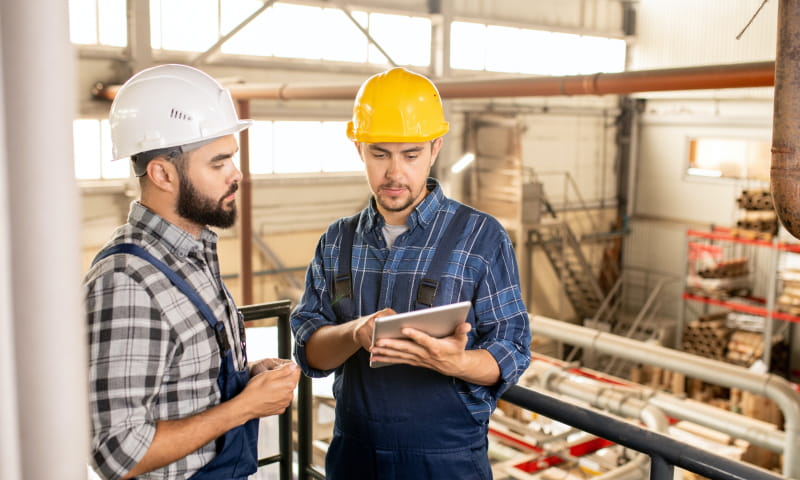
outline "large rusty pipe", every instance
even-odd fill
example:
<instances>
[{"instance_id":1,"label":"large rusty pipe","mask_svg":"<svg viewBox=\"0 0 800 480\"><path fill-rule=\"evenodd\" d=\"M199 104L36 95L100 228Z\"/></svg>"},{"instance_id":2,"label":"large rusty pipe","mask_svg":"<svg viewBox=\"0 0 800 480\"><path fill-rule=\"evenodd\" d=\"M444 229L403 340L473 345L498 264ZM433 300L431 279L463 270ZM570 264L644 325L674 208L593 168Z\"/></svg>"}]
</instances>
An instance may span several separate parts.
<instances>
[{"instance_id":1,"label":"large rusty pipe","mask_svg":"<svg viewBox=\"0 0 800 480\"><path fill-rule=\"evenodd\" d=\"M774 82L775 62L763 62L633 71L617 73L598 73L586 75L554 76L523 76L519 77L471 80L437 80L436 84L443 99L576 95L624 94L651 91L671 91L773 86ZM339 85L301 85L233 84L228 86L235 99L298 100L352 100L361 84ZM95 96L111 100L118 90L118 86L96 85Z\"/></svg>"},{"instance_id":2,"label":"large rusty pipe","mask_svg":"<svg viewBox=\"0 0 800 480\"><path fill-rule=\"evenodd\" d=\"M775 77L771 171L771 190L776 211L784 227L795 237L800 238L800 157L798 147L800 139L800 74L800 4L797 0L780 0L778 8L778 26Z\"/></svg>"}]
</instances>

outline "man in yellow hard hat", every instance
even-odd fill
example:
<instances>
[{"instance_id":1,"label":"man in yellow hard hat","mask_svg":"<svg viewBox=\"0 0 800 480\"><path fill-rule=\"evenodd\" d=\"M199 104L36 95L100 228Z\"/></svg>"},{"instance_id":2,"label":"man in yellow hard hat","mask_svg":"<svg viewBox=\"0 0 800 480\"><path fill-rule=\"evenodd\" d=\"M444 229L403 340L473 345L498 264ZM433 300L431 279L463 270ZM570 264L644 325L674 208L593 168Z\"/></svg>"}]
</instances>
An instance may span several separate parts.
<instances>
[{"instance_id":1,"label":"man in yellow hard hat","mask_svg":"<svg viewBox=\"0 0 800 480\"><path fill-rule=\"evenodd\" d=\"M429 176L448 129L437 88L426 77L398 67L369 78L358 91L348 132L363 160L372 197L368 206L356 215L335 221L321 237L307 275L304 296L292 314L296 360L308 376L320 377L335 373L336 418L333 438L326 457L326 477L332 480L375 479L489 479L492 475L487 453L488 420L500 395L519 378L529 364L530 329L527 312L521 297L517 264L510 239L499 223L488 215L447 198L438 182ZM419 330L404 328L405 339L381 339L372 346L372 336L376 317L465 301L472 302L467 321L445 338L435 338ZM390 366L371 369L370 361Z\"/></svg>"},{"instance_id":2,"label":"man in yellow hard hat","mask_svg":"<svg viewBox=\"0 0 800 480\"><path fill-rule=\"evenodd\" d=\"M90 411L92 424L91 455L93 469L104 479L133 478L183 480L245 479L257 470L258 418L282 413L290 404L301 370L290 360L266 359L248 365L242 317L222 281L217 254L217 235L209 227L230 228L236 219L235 193L242 176L232 159L239 147L234 134L252 125L252 120L239 120L229 92L205 72L183 65L161 65L138 72L120 88L112 105L109 118L115 159L130 157L141 187L141 199L132 203L127 223L117 228L87 274L84 285L89 342Z\"/></svg>"}]
</instances>

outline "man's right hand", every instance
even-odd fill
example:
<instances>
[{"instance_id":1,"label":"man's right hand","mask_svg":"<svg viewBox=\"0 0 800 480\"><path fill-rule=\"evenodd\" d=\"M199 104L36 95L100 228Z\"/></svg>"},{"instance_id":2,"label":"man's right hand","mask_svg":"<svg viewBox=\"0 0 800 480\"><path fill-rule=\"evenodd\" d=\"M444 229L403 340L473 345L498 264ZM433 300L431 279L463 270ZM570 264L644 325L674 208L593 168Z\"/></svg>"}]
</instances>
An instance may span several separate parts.
<instances>
[{"instance_id":1,"label":"man's right hand","mask_svg":"<svg viewBox=\"0 0 800 480\"><path fill-rule=\"evenodd\" d=\"M373 314L362 317L353 321L355 322L353 333L353 341L369 352L370 347L371 347L375 321L376 318L396 314L394 310L390 308L385 308Z\"/></svg>"},{"instance_id":2,"label":"man's right hand","mask_svg":"<svg viewBox=\"0 0 800 480\"><path fill-rule=\"evenodd\" d=\"M252 414L252 418L259 418L283 413L293 400L294 390L299 380L301 372L300 368L293 362L287 362L262 372L252 377L240 395L244 397Z\"/></svg>"}]
</instances>

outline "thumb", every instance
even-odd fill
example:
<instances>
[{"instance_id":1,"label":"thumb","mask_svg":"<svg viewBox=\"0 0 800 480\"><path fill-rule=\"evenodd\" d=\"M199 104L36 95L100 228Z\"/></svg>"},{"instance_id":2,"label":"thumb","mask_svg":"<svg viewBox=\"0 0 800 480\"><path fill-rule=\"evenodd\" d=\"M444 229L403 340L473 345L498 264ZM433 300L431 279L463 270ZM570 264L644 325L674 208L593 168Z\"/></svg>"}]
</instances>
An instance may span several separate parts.
<instances>
[{"instance_id":1,"label":"thumb","mask_svg":"<svg viewBox=\"0 0 800 480\"><path fill-rule=\"evenodd\" d=\"M466 336L468 332L469 332L473 329L472 328L471 324L467 322L464 322L458 326L454 332L454 335L459 336Z\"/></svg>"}]
</instances>

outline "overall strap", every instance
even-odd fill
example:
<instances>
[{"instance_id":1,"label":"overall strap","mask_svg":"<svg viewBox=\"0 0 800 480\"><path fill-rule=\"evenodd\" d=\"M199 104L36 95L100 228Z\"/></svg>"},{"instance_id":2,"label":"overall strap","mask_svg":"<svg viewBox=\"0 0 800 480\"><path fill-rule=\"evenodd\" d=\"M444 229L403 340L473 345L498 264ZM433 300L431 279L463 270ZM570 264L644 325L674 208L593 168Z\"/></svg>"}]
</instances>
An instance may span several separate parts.
<instances>
[{"instance_id":1,"label":"overall strap","mask_svg":"<svg viewBox=\"0 0 800 480\"><path fill-rule=\"evenodd\" d=\"M121 253L133 255L141 258L147 261L160 270L178 290L182 292L198 309L215 332L216 338L220 349L220 353L223 358L226 355L230 348L224 328L224 324L218 321L208 305L188 283L168 266L141 247L137 245L129 243L121 243L100 252L95 258L92 263L93 264L108 256Z\"/></svg>"},{"instance_id":2,"label":"overall strap","mask_svg":"<svg viewBox=\"0 0 800 480\"><path fill-rule=\"evenodd\" d=\"M470 209L465 205L461 205L455 213L453 217L443 233L440 240L425 276L421 279L417 294L416 303L425 307L429 307L433 306L440 278L444 273L450 255L454 249L456 243L465 227L470 215Z\"/></svg>"},{"instance_id":3,"label":"overall strap","mask_svg":"<svg viewBox=\"0 0 800 480\"><path fill-rule=\"evenodd\" d=\"M334 301L340 304L343 316L352 317L353 313L353 294L351 269L353 241L360 214L357 214L343 219L341 232L342 238L340 245L339 262L334 284L333 295Z\"/></svg>"}]
</instances>

